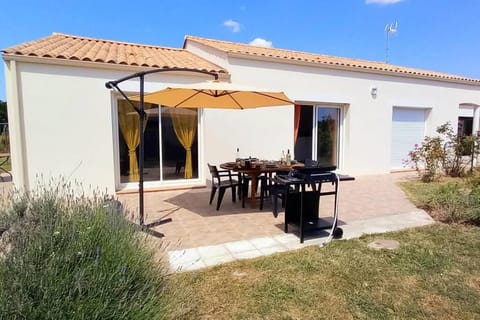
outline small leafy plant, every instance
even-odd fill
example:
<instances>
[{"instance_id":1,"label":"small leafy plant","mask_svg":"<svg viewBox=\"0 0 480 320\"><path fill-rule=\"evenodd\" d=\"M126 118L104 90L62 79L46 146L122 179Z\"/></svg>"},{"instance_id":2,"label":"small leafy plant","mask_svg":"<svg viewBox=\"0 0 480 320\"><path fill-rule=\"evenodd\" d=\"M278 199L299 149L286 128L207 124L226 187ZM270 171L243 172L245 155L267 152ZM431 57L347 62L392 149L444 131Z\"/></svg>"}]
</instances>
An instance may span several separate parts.
<instances>
[{"instance_id":1,"label":"small leafy plant","mask_svg":"<svg viewBox=\"0 0 480 320\"><path fill-rule=\"evenodd\" d=\"M436 180L440 175L442 162L445 158L445 152L442 146L442 139L439 137L432 137L426 136L421 144L422 145L415 144L414 148L415 149L409 152L409 159L406 163L412 163L414 167L421 177L422 181L427 182Z\"/></svg>"},{"instance_id":2,"label":"small leafy plant","mask_svg":"<svg viewBox=\"0 0 480 320\"><path fill-rule=\"evenodd\" d=\"M427 182L435 181L444 174L453 177L461 177L467 174L467 168L470 167L470 173L473 168L473 161L479 154L479 137L475 136L458 137L449 122L447 122L436 129L437 136L426 136L420 145L416 144L413 150L409 152L409 158L405 163L414 167L421 177L422 181Z\"/></svg>"}]
</instances>

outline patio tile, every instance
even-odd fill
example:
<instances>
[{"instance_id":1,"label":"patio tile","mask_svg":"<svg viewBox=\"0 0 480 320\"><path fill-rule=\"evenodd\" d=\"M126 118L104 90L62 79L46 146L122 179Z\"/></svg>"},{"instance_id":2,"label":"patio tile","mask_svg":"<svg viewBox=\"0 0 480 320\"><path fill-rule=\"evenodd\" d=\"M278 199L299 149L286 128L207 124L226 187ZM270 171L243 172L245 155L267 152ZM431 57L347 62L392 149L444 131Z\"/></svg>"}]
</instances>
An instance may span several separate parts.
<instances>
[{"instance_id":1,"label":"patio tile","mask_svg":"<svg viewBox=\"0 0 480 320\"><path fill-rule=\"evenodd\" d=\"M203 259L204 264L208 267L217 265L233 261L235 260L234 256L230 254L226 255L220 256L217 256Z\"/></svg>"},{"instance_id":2,"label":"patio tile","mask_svg":"<svg viewBox=\"0 0 480 320\"><path fill-rule=\"evenodd\" d=\"M268 248L280 245L280 243L276 241L275 240L274 238L270 237L263 237L261 238L257 238L249 240L257 249Z\"/></svg>"},{"instance_id":3,"label":"patio tile","mask_svg":"<svg viewBox=\"0 0 480 320\"><path fill-rule=\"evenodd\" d=\"M205 268L207 265L202 260L198 260L189 264L186 264L180 267L179 271L191 271Z\"/></svg>"},{"instance_id":4,"label":"patio tile","mask_svg":"<svg viewBox=\"0 0 480 320\"><path fill-rule=\"evenodd\" d=\"M215 245L211 246L206 246L198 247L197 249L199 254L202 259L207 259L215 257L222 257L220 256L230 255L230 253L224 246L220 245Z\"/></svg>"},{"instance_id":5,"label":"patio tile","mask_svg":"<svg viewBox=\"0 0 480 320\"><path fill-rule=\"evenodd\" d=\"M238 252L232 253L232 256L236 259L247 259L259 257L263 255L263 253L259 250L249 250L251 251Z\"/></svg>"},{"instance_id":6,"label":"patio tile","mask_svg":"<svg viewBox=\"0 0 480 320\"><path fill-rule=\"evenodd\" d=\"M192 249L187 249L171 251L168 252L169 258L169 260L172 264L172 262L176 264L184 264L193 262L199 260L201 258L196 248L190 248Z\"/></svg>"},{"instance_id":7,"label":"patio tile","mask_svg":"<svg viewBox=\"0 0 480 320\"><path fill-rule=\"evenodd\" d=\"M298 237L294 236L296 235L285 233L281 234L280 234L273 237L275 240L276 241L282 244L285 244L293 242L299 242Z\"/></svg>"},{"instance_id":8,"label":"patio tile","mask_svg":"<svg viewBox=\"0 0 480 320\"><path fill-rule=\"evenodd\" d=\"M238 241L225 243L226 248L233 254L235 254L249 251L256 250L255 246L249 241L247 240L241 240L243 241Z\"/></svg>"},{"instance_id":9,"label":"patio tile","mask_svg":"<svg viewBox=\"0 0 480 320\"><path fill-rule=\"evenodd\" d=\"M290 250L285 246L281 245L277 245L277 246L268 247L259 249L262 254L265 255L270 255L276 253L284 252Z\"/></svg>"},{"instance_id":10,"label":"patio tile","mask_svg":"<svg viewBox=\"0 0 480 320\"><path fill-rule=\"evenodd\" d=\"M301 244L299 238L297 238L296 241L292 242L285 243L284 246L288 248L289 250L293 250L300 249L306 246L306 244Z\"/></svg>"}]
</instances>

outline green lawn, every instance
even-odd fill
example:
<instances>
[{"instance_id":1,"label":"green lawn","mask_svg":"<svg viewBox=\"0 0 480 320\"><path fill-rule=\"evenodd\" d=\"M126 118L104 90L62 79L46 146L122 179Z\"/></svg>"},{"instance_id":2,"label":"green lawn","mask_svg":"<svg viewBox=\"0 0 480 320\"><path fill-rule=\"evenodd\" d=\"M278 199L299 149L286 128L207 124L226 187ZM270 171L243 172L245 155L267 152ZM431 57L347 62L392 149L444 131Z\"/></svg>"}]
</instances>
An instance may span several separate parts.
<instances>
[{"instance_id":1,"label":"green lawn","mask_svg":"<svg viewBox=\"0 0 480 320\"><path fill-rule=\"evenodd\" d=\"M9 158L8 160L4 165L0 166L7 171L11 171L11 161Z\"/></svg>"},{"instance_id":2,"label":"green lawn","mask_svg":"<svg viewBox=\"0 0 480 320\"><path fill-rule=\"evenodd\" d=\"M200 271L171 275L171 285L176 288L183 285L183 294L172 297L177 307L175 318L190 319L480 319L480 228L457 225L436 224L432 226L345 241L335 241L323 248L312 246L301 250L249 260L243 260ZM395 239L401 243L400 249L393 251L375 251L366 246L375 238Z\"/></svg>"}]
</instances>

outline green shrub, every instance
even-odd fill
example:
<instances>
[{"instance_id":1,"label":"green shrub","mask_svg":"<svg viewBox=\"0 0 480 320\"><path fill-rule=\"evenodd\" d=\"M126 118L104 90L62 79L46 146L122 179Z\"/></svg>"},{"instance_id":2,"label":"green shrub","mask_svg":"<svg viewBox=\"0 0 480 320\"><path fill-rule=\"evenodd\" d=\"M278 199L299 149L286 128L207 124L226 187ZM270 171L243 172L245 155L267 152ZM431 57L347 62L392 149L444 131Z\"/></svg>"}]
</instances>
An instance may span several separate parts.
<instances>
[{"instance_id":1,"label":"green shrub","mask_svg":"<svg viewBox=\"0 0 480 320\"><path fill-rule=\"evenodd\" d=\"M8 132L3 132L5 133L0 133L0 152L3 153L8 153L10 149L10 145L9 136Z\"/></svg>"},{"instance_id":2,"label":"green shrub","mask_svg":"<svg viewBox=\"0 0 480 320\"><path fill-rule=\"evenodd\" d=\"M477 185L477 186L473 188L469 195L469 201L467 217L468 217L468 221L472 223L472 224L479 225L480 227L480 186Z\"/></svg>"},{"instance_id":3,"label":"green shrub","mask_svg":"<svg viewBox=\"0 0 480 320\"><path fill-rule=\"evenodd\" d=\"M459 184L454 182L444 184L440 184L437 188L431 189L425 200L425 203L428 208L435 210L441 220L445 222L463 222L468 219L467 214L467 210L469 203L469 194L465 189L461 188Z\"/></svg>"},{"instance_id":4,"label":"green shrub","mask_svg":"<svg viewBox=\"0 0 480 320\"><path fill-rule=\"evenodd\" d=\"M445 156L444 150L442 147L442 140L438 137L430 137L426 136L421 144L422 145L415 145L413 150L409 152L409 159L406 164L412 164L421 177L422 181L427 182L433 181L437 180L440 175L441 164Z\"/></svg>"},{"instance_id":5,"label":"green shrub","mask_svg":"<svg viewBox=\"0 0 480 320\"><path fill-rule=\"evenodd\" d=\"M479 140L477 136L467 136L459 137L449 122L440 126L435 130L441 136L444 143L444 157L442 165L445 174L451 177L461 177L467 174L467 168L470 167L470 172L473 168L473 160L478 154L478 149L474 148L478 144ZM463 157L467 155L470 157Z\"/></svg>"},{"instance_id":6,"label":"green shrub","mask_svg":"<svg viewBox=\"0 0 480 320\"><path fill-rule=\"evenodd\" d=\"M0 319L164 319L167 309L167 303L161 298L166 285L165 273L155 259L153 249L146 246L146 236L142 233L138 233L124 217L123 213L106 206L101 197L76 197L70 187L45 188L31 193L17 193L12 195L13 200L3 203L0 214L0 229L3 233L0 245Z\"/></svg>"},{"instance_id":7,"label":"green shrub","mask_svg":"<svg viewBox=\"0 0 480 320\"><path fill-rule=\"evenodd\" d=\"M448 223L464 223L480 225L480 176L478 174L468 178L457 178L453 181L445 182L432 182L428 183L418 182L405 182L400 185L407 193L416 206L420 207L430 212L433 217L440 221Z\"/></svg>"},{"instance_id":8,"label":"green shrub","mask_svg":"<svg viewBox=\"0 0 480 320\"><path fill-rule=\"evenodd\" d=\"M404 164L409 165L415 168L424 183L438 180L442 174L452 177L463 177L468 173L467 168L471 172L473 168L473 161L479 154L479 150L478 146L480 141L478 136L472 136L458 137L456 133L449 122L448 122L436 128L437 135L432 137L426 136L420 145L416 144L413 150L409 152L409 157Z\"/></svg>"}]
</instances>

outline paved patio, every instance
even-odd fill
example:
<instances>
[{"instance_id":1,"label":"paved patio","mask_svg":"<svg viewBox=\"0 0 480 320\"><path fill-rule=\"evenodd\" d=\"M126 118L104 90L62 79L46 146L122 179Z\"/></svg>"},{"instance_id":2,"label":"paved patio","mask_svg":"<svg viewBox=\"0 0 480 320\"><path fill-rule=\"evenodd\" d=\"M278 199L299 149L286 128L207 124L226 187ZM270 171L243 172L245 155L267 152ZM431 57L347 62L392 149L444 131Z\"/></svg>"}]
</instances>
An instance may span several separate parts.
<instances>
[{"instance_id":1,"label":"paved patio","mask_svg":"<svg viewBox=\"0 0 480 320\"><path fill-rule=\"evenodd\" d=\"M255 257L300 248L305 246L322 244L326 238L326 233L307 238L304 244L300 244L296 233L284 233L283 211L276 219L271 212L272 204L267 201L263 211L258 210L258 205L252 209L248 203L245 208L241 208L241 202L232 203L230 191L227 191L220 210L216 212L214 204L208 205L210 188L199 189L167 191L145 193L145 220L147 224L158 219L171 218L172 222L161 225L153 229L165 234L165 238L158 240L166 251L170 264L171 271L198 269L238 259ZM367 233L380 233L429 224L434 222L424 211L417 208L409 201L398 185L398 182L416 178L415 173L409 172L357 177L355 181L340 182L339 191L339 223L344 231L344 238L358 237ZM132 212L138 212L138 193L118 195L119 200ZM333 213L333 197L321 197L320 206L321 217L331 217ZM0 183L0 191L9 190L12 186L11 182Z\"/></svg>"},{"instance_id":2,"label":"paved patio","mask_svg":"<svg viewBox=\"0 0 480 320\"><path fill-rule=\"evenodd\" d=\"M145 193L145 202L146 224L161 218L171 218L172 222L156 227L155 230L164 233L172 269L195 269L240 258L246 258L303 247L299 243L299 238L294 234L285 234L283 230L283 212L276 219L271 213L271 203L267 203L263 211L259 211L258 207L252 208L247 204L245 209L241 208L241 202L232 203L229 190L227 191L220 210L216 212L214 204L208 205L210 187L200 189L168 191ZM428 215L414 206L399 187L397 182L417 177L413 172L367 176L358 176L355 181L340 182L339 195L339 214L340 224L345 231L345 237L357 237L364 233L384 232L409 227L424 225L432 222ZM136 211L138 207L138 194L123 194L118 196L128 209ZM321 216L328 217L333 215L333 197L322 197L320 203ZM318 244L325 239L316 237L305 241L305 245Z\"/></svg>"}]
</instances>

